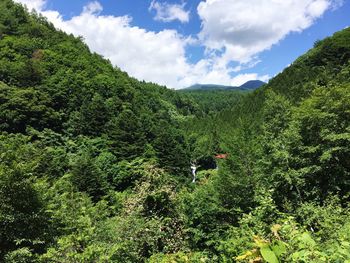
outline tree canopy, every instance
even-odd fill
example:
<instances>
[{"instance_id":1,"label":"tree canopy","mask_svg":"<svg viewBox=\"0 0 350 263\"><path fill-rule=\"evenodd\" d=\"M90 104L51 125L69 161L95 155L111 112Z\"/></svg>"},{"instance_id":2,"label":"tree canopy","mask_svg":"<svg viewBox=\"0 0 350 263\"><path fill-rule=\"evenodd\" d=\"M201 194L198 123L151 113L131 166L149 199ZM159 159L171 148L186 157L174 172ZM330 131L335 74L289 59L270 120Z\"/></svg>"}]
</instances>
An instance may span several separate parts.
<instances>
[{"instance_id":1,"label":"tree canopy","mask_svg":"<svg viewBox=\"0 0 350 263\"><path fill-rule=\"evenodd\" d=\"M252 92L222 91L174 91L158 85L134 79L99 55L91 52L82 39L55 29L46 19L9 0L1 0L0 5L0 262L22 262L270 262L348 262L350 258L350 64L350 29L345 29L321 41L264 86ZM197 181L192 183L191 164L197 166Z\"/></svg>"}]
</instances>

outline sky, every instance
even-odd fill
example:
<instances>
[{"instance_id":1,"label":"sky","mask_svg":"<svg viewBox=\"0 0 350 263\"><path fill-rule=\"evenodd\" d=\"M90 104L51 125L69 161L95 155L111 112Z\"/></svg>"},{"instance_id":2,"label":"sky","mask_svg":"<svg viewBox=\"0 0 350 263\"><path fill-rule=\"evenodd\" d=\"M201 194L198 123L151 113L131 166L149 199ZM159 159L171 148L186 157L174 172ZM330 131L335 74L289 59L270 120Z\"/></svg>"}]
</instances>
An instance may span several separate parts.
<instances>
[{"instance_id":1,"label":"sky","mask_svg":"<svg viewBox=\"0 0 350 263\"><path fill-rule=\"evenodd\" d=\"M266 82L280 72L297 58L311 48L316 41L331 35L335 32L350 26L350 0L145 0L14 0L28 6L29 11L34 9L44 15L58 28L66 32L82 37L91 50L110 60L113 65L118 67L137 79L153 82L174 89L178 89L197 84L217 84L237 86L249 80L259 79Z\"/></svg>"}]
</instances>

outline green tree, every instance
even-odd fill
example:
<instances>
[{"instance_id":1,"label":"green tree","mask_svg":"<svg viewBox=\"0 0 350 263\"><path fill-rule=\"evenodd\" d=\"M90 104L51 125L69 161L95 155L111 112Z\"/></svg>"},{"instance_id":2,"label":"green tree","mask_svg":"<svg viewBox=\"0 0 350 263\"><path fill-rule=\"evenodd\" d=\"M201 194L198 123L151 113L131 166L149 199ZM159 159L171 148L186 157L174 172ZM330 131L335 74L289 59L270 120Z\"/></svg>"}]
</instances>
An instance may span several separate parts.
<instances>
[{"instance_id":1,"label":"green tree","mask_svg":"<svg viewBox=\"0 0 350 263\"><path fill-rule=\"evenodd\" d=\"M110 141L110 145L115 156L119 159L132 159L136 157L142 156L146 142L143 130L140 121L133 111L128 109L124 109L116 118L112 119L108 125L108 136Z\"/></svg>"}]
</instances>

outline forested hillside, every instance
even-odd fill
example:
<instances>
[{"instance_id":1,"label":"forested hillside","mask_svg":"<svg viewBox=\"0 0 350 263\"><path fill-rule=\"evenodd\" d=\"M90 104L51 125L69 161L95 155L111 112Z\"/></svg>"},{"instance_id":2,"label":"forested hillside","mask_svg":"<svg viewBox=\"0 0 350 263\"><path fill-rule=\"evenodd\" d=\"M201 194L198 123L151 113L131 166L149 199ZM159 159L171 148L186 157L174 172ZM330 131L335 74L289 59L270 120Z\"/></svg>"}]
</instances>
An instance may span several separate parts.
<instances>
[{"instance_id":1,"label":"forested hillside","mask_svg":"<svg viewBox=\"0 0 350 263\"><path fill-rule=\"evenodd\" d=\"M179 90L178 92L180 93L182 98L186 100L191 102L195 109L193 112L192 116L199 117L205 117L208 115L214 115L224 110L230 109L240 101L244 96L248 94L248 92L228 90Z\"/></svg>"},{"instance_id":2,"label":"forested hillside","mask_svg":"<svg viewBox=\"0 0 350 263\"><path fill-rule=\"evenodd\" d=\"M192 159L197 160L199 168L208 166L208 159L216 154L223 153L227 154L227 159L217 161L220 169L215 173L204 169L198 173L202 183L192 192L196 204L191 207L198 212L193 216L197 219L192 222L193 233L197 238L196 248L214 251L218 261L231 262L344 262L350 261L349 231L350 151L350 29L346 29L322 41L315 43L315 47L270 81L266 86L244 97L238 105L220 112L214 118L210 116L197 121L195 125L186 125L187 134L193 142Z\"/></svg>"},{"instance_id":3,"label":"forested hillside","mask_svg":"<svg viewBox=\"0 0 350 263\"><path fill-rule=\"evenodd\" d=\"M188 174L190 159L183 132L179 128L179 123L185 116L196 112L196 106L187 99L166 88L133 79L97 54L92 54L84 43L79 39L56 30L50 23L38 15L30 15L19 5L7 0L0 3L0 134L0 261L16 262L23 260L42 260L63 262L82 261L110 261L110 256L119 262L138 261L168 246L164 251L174 251L174 245L167 245L166 241L179 242L171 225L176 223L164 206L172 197L174 188L190 181ZM140 237L132 241L135 235L144 235L144 239ZM152 234L145 234L146 229L150 230Z\"/></svg>"},{"instance_id":4,"label":"forested hillside","mask_svg":"<svg viewBox=\"0 0 350 263\"><path fill-rule=\"evenodd\" d=\"M160 86L131 78L99 55L91 52L81 39L57 30L44 18L36 14L29 14L23 7L8 0L0 0L0 262L273 262L350 262L350 33L350 28L316 43L313 48L263 87L251 93L240 93L228 91L202 92L176 92ZM197 181L192 183L191 164L197 166Z\"/></svg>"}]
</instances>

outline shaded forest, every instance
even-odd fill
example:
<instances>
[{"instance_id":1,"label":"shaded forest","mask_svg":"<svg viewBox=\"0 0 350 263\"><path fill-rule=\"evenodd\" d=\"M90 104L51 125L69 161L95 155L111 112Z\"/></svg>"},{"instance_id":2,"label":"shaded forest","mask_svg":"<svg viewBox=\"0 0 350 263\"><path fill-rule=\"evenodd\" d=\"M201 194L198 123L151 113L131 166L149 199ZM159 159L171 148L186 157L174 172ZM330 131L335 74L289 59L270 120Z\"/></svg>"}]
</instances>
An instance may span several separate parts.
<instances>
[{"instance_id":1,"label":"shaded forest","mask_svg":"<svg viewBox=\"0 0 350 263\"><path fill-rule=\"evenodd\" d=\"M83 40L58 30L44 18L9 0L1 0L0 5L0 262L24 262L219 262L350 262L350 28L315 43L314 47L262 87L252 92L220 91L174 91L158 85L134 79L99 55L91 52ZM194 163L197 167L197 181L192 183L191 167Z\"/></svg>"}]
</instances>

